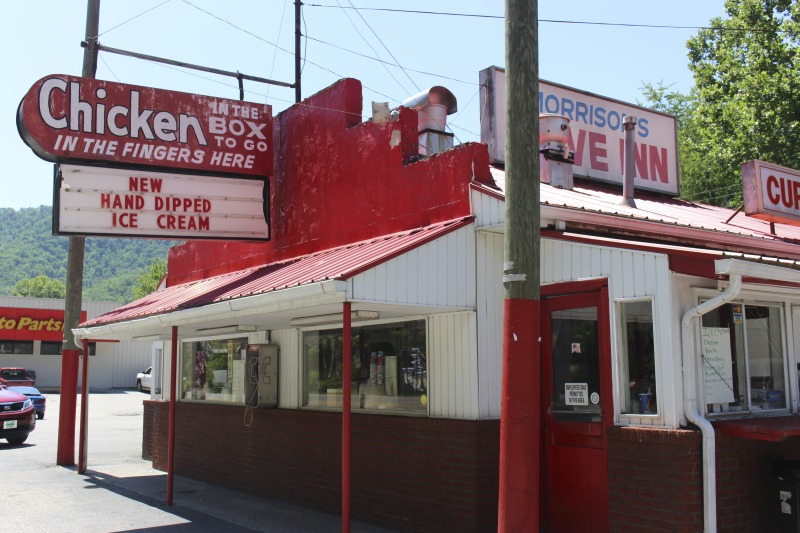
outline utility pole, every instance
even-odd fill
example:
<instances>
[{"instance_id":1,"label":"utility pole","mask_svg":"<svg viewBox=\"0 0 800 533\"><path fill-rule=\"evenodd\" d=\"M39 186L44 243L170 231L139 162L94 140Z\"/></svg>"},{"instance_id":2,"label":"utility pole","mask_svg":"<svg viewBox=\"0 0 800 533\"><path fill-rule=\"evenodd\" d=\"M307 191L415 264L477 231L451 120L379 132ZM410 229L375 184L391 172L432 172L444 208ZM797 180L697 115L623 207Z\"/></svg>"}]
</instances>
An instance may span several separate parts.
<instances>
[{"instance_id":1,"label":"utility pole","mask_svg":"<svg viewBox=\"0 0 800 533\"><path fill-rule=\"evenodd\" d=\"M506 126L505 165L504 308L502 397L500 439L500 475L498 521L498 532L533 532L539 530L539 520L541 416L540 323L540 220L538 129L538 13L537 0L505 0Z\"/></svg>"},{"instance_id":2,"label":"utility pole","mask_svg":"<svg viewBox=\"0 0 800 533\"><path fill-rule=\"evenodd\" d=\"M301 93L301 15L302 0L295 0L295 95L296 103L300 102L302 98Z\"/></svg>"},{"instance_id":3,"label":"utility pole","mask_svg":"<svg viewBox=\"0 0 800 533\"><path fill-rule=\"evenodd\" d=\"M63 343L62 348L62 365L59 425L57 451L57 465L70 466L75 465L75 428L78 370L78 361L81 351L72 331L80 322L82 302L82 292L85 240L83 236L70 236L68 247L67 274ZM97 38L99 31L99 16L100 0L87 0L87 14L85 32L85 40L88 44L84 51L82 77L95 78L97 63ZM83 387L89 386L85 381Z\"/></svg>"}]
</instances>

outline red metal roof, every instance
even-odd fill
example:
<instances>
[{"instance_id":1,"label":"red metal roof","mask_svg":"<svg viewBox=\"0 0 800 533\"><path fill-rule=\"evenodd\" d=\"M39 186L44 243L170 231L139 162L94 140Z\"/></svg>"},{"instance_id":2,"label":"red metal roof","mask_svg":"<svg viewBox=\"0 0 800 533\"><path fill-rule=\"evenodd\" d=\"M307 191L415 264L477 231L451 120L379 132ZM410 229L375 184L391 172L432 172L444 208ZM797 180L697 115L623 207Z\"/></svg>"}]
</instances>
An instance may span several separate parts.
<instances>
[{"instance_id":1,"label":"red metal roof","mask_svg":"<svg viewBox=\"0 0 800 533\"><path fill-rule=\"evenodd\" d=\"M83 323L80 327L89 327L141 318L233 299L276 291L283 289L334 279L345 280L430 241L472 223L474 217L467 217L393 234L280 262L242 270L202 280L169 287Z\"/></svg>"},{"instance_id":2,"label":"red metal roof","mask_svg":"<svg viewBox=\"0 0 800 533\"><path fill-rule=\"evenodd\" d=\"M754 253L764 252L785 257L800 258L800 246L792 253L792 248L800 243L800 227L787 224L775 224L775 233L771 231L770 223L746 216L731 209L692 202L637 190L635 199L636 207L621 204L621 188L577 180L573 190L557 188L544 183L540 183L540 196L542 208L550 207L568 210L579 216L583 213L608 217L603 220L595 219L598 226L602 226L604 221L617 220L618 229L624 229L629 233L642 235L660 233L664 239L670 239L672 233L680 233L679 242L711 247L724 245L728 249L734 242L739 251ZM500 190L504 190L504 171L492 167L492 173ZM486 193L496 195L497 191L487 189ZM759 242L746 243L752 238Z\"/></svg>"}]
</instances>

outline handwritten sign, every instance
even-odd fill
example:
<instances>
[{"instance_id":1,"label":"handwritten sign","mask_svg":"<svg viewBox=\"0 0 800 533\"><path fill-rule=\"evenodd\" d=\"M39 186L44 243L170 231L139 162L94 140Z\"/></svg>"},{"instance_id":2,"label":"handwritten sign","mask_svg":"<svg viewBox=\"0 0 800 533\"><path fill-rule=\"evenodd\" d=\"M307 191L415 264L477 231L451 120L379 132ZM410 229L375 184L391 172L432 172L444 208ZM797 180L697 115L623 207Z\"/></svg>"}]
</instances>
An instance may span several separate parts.
<instances>
[{"instance_id":1,"label":"handwritten sign","mask_svg":"<svg viewBox=\"0 0 800 533\"><path fill-rule=\"evenodd\" d=\"M731 350L730 343L729 328L704 328L702 330L702 347L704 374L705 404L729 403L734 401Z\"/></svg>"}]
</instances>

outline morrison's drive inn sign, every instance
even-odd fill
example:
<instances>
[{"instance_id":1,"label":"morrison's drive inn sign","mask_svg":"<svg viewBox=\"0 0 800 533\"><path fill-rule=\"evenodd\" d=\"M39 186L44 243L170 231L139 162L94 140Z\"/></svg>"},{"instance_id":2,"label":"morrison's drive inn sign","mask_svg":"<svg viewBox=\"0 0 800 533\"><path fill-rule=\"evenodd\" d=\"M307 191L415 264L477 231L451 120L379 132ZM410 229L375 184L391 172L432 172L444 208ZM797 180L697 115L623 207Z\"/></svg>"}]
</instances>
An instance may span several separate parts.
<instances>
[{"instance_id":1,"label":"morrison's drive inn sign","mask_svg":"<svg viewBox=\"0 0 800 533\"><path fill-rule=\"evenodd\" d=\"M54 223L56 233L163 237L175 239L189 238L268 239L268 178L272 173L273 152L271 106L64 75L51 75L37 81L25 95L18 109L17 122L20 136L40 158L58 163L56 170L55 213L59 221L68 220L68 229ZM138 183L161 183L162 191L140 191ZM88 180L79 178L82 168L94 177ZM240 209L245 203L252 206L254 201L258 203L258 209ZM67 169L73 178L68 183L63 179ZM219 194L230 185L232 195ZM98 174L98 165L111 171ZM229 201L234 194L244 195L233 202Z\"/></svg>"}]
</instances>

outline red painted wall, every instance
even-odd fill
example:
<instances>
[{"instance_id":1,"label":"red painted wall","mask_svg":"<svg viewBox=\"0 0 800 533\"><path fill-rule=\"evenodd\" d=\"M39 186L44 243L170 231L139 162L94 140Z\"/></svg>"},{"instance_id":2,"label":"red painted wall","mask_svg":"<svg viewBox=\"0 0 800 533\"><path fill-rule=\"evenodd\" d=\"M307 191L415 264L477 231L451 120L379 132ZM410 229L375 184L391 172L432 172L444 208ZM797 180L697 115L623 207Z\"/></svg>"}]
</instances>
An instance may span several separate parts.
<instances>
[{"instance_id":1,"label":"red painted wall","mask_svg":"<svg viewBox=\"0 0 800 533\"><path fill-rule=\"evenodd\" d=\"M274 120L275 159L270 198L272 241L263 244L199 241L188 242L172 249L169 257L168 286L248 267L298 256L383 235L470 215L469 185L472 180L492 184L486 145L469 143L429 158L420 159L418 155L417 111L401 108L398 120L383 125L361 121L362 99L360 81L346 78L278 115Z\"/></svg>"}]
</instances>

